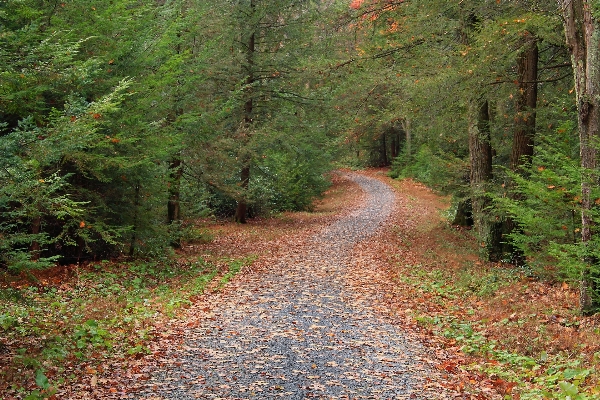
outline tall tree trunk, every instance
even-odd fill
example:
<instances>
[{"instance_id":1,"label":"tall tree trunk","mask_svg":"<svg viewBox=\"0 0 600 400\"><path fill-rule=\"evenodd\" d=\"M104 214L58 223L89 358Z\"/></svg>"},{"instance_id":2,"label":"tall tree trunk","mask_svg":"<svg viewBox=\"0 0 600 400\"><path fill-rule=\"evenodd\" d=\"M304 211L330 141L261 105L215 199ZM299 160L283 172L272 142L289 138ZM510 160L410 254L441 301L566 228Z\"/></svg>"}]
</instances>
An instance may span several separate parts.
<instances>
[{"instance_id":1,"label":"tall tree trunk","mask_svg":"<svg viewBox=\"0 0 600 400\"><path fill-rule=\"evenodd\" d=\"M140 191L141 187L140 182L135 183L134 200L134 205L133 226L131 232L130 244L129 251L129 256L132 257L134 256L135 252L137 238L138 220L140 200Z\"/></svg>"},{"instance_id":2,"label":"tall tree trunk","mask_svg":"<svg viewBox=\"0 0 600 400\"><path fill-rule=\"evenodd\" d=\"M409 163L412 154L411 143L411 130L410 121L406 119L402 119L402 120L401 124L405 134L405 137L404 152L406 160L405 159L405 164Z\"/></svg>"},{"instance_id":3,"label":"tall tree trunk","mask_svg":"<svg viewBox=\"0 0 600 400\"><path fill-rule=\"evenodd\" d=\"M168 223L170 224L178 222L181 220L180 203L180 191L182 172L183 174L181 157L179 155L172 157L169 167L169 187L168 194L169 192L168 211Z\"/></svg>"},{"instance_id":4,"label":"tall tree trunk","mask_svg":"<svg viewBox=\"0 0 600 400\"><path fill-rule=\"evenodd\" d=\"M581 166L584 172L582 179L582 209L581 218L582 224L581 237L583 245L586 249L591 246L594 237L597 233L591 215L591 211L594 205L591 193L592 188L598 186L597 159L597 142L599 137L600 119L599 99L600 93L600 22L594 14L594 4L589 0L557 0L562 10L566 41L571 53L574 72L576 97L578 112L578 122L580 145ZM586 250L584 260L585 265L581 279L580 308L583 313L590 313L600 307L600 291L596 279L598 275L598 264L599 260L592 256L590 251Z\"/></svg>"},{"instance_id":5,"label":"tall tree trunk","mask_svg":"<svg viewBox=\"0 0 600 400\"><path fill-rule=\"evenodd\" d=\"M516 173L526 174L531 164L531 160L534 152L534 147L536 127L536 115L538 86L537 82L538 76L538 63L539 53L536 37L530 34L526 37L522 53L518 56L517 67L519 86L516 104L515 126L510 163L511 170ZM524 255L507 240L505 253L510 254L512 262L518 265L522 265L524 261ZM505 220L504 232L505 236L518 229L514 220L509 217ZM513 199L517 199L518 195L512 194Z\"/></svg>"},{"instance_id":6,"label":"tall tree trunk","mask_svg":"<svg viewBox=\"0 0 600 400\"><path fill-rule=\"evenodd\" d=\"M181 157L181 152L178 152L171 160L169 166L169 183L168 192L169 198L167 208L168 225L180 224L181 220L180 194L181 180L183 173L183 167ZM177 235L171 240L171 245L176 248L181 247L181 241L179 235Z\"/></svg>"},{"instance_id":7,"label":"tall tree trunk","mask_svg":"<svg viewBox=\"0 0 600 400\"><path fill-rule=\"evenodd\" d=\"M538 86L537 82L538 76L538 48L536 38L532 35L528 35L523 51L519 57L517 67L519 82L519 91L516 104L515 129L511 157L511 169L516 172L521 172L530 164L534 148L534 140L536 128L536 113Z\"/></svg>"},{"instance_id":8,"label":"tall tree trunk","mask_svg":"<svg viewBox=\"0 0 600 400\"><path fill-rule=\"evenodd\" d=\"M387 151L387 147L386 134L385 131L382 135L381 144L381 149L382 155L381 153L382 165L380 166L385 166L389 165Z\"/></svg>"},{"instance_id":9,"label":"tall tree trunk","mask_svg":"<svg viewBox=\"0 0 600 400\"><path fill-rule=\"evenodd\" d=\"M239 223L246 223L247 209L248 207L246 198L242 197L237 203L237 205L235 217L235 221ZM244 161L244 165L242 166L240 174L241 186L244 191L248 191L250 176L250 167L248 161ZM246 196L246 194L242 194L242 196Z\"/></svg>"},{"instance_id":10,"label":"tall tree trunk","mask_svg":"<svg viewBox=\"0 0 600 400\"><path fill-rule=\"evenodd\" d=\"M181 237L180 232L181 214L180 197L181 179L183 174L182 151L178 149L170 158L168 172L168 192L167 215L167 222L171 229L171 246L177 248L181 248ZM180 90L176 90L173 109L169 114L168 121L170 125L177 129L176 124L179 117L183 114L183 110L178 103ZM176 49L176 54L182 54L181 45L178 39ZM177 87L180 88L182 83L178 80ZM178 33L176 38L180 39L180 33Z\"/></svg>"},{"instance_id":11,"label":"tall tree trunk","mask_svg":"<svg viewBox=\"0 0 600 400\"><path fill-rule=\"evenodd\" d=\"M481 241L481 246L484 251L483 258L493 261L497 260L501 253L501 242L499 222L490 214L489 209L490 201L486 194L488 184L492 178L492 153L489 108L488 102L471 102L469 113L469 146L471 171L470 172L471 198L474 226Z\"/></svg>"},{"instance_id":12,"label":"tall tree trunk","mask_svg":"<svg viewBox=\"0 0 600 400\"><path fill-rule=\"evenodd\" d=\"M246 56L244 68L246 69L246 84L245 93L246 99L244 105L244 118L242 132L242 137L241 152L243 153L240 158L241 163L240 176L240 185L242 192L237 201L237 206L234 218L237 223L246 223L246 218L248 206L247 192L249 187L251 158L245 147L248 145L251 137L251 126L253 123L253 114L254 110L253 97L253 86L255 82L254 65L254 61L256 49L256 32L253 26L252 31L244 42L246 49ZM255 0L250 0L250 19L254 25L253 19L256 11Z\"/></svg>"},{"instance_id":13,"label":"tall tree trunk","mask_svg":"<svg viewBox=\"0 0 600 400\"><path fill-rule=\"evenodd\" d=\"M399 133L397 129L393 128L391 132L392 132L391 141L391 161L392 161L398 156L399 142Z\"/></svg>"},{"instance_id":14,"label":"tall tree trunk","mask_svg":"<svg viewBox=\"0 0 600 400\"><path fill-rule=\"evenodd\" d=\"M36 238L31 242L30 251L30 259L37 262L40 258L41 247L39 242ZM31 231L33 235L38 235L41 231L41 216L38 215L33 219L31 227Z\"/></svg>"}]
</instances>

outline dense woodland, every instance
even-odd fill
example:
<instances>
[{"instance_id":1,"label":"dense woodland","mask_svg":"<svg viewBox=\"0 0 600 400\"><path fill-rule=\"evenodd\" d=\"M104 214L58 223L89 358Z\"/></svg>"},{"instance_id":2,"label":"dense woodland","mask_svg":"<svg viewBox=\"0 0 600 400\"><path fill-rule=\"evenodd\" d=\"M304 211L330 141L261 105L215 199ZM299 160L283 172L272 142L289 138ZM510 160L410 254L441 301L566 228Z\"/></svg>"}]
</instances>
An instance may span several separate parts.
<instances>
[{"instance_id":1,"label":"dense woodland","mask_svg":"<svg viewBox=\"0 0 600 400\"><path fill-rule=\"evenodd\" d=\"M598 5L592 1L352 1L253 0L220 2L119 0L109 2L21 0L0 2L0 122L1 126L0 265L11 272L116 256L153 257L179 247L193 218L211 215L245 221L246 217L306 208L328 186L323 174L335 166L392 166L394 176L414 177L454 197L455 225L473 225L481 241L483 259L510 261L538 275L582 282L582 311L591 312L598 303L598 185L596 137L598 133Z\"/></svg>"},{"instance_id":2,"label":"dense woodland","mask_svg":"<svg viewBox=\"0 0 600 400\"><path fill-rule=\"evenodd\" d=\"M53 266L140 259L153 265L173 258L180 246L201 236L194 222L209 217L245 223L248 218L271 216L288 210L308 210L329 185L327 172L340 168L389 167L393 178L413 178L452 198L448 221L458 227L471 227L482 260L510 266L526 277L580 287L578 310L583 315L596 313L600 306L600 177L597 140L600 135L600 3L596 0L279 0L117 0L94 2L79 0L0 0L0 273L21 277ZM0 311L0 327L7 330L19 325L19 319ZM80 325L84 338L102 336L97 324ZM41 388L48 382L43 373L38 376Z\"/></svg>"},{"instance_id":3,"label":"dense woodland","mask_svg":"<svg viewBox=\"0 0 600 400\"><path fill-rule=\"evenodd\" d=\"M589 309L596 303L598 241L595 229L599 199L596 167L598 38L596 34L598 3L586 1L425 1L342 1L252 0L210 4L199 1L115 1L92 5L83 1L20 1L0 2L1 34L0 122L2 127L1 256L2 267L14 270L41 268L57 262L75 262L118 255L153 256L181 244L189 220L210 213L244 222L248 215L307 208L328 184L322 174L337 165L393 165L394 175L415 177L453 196L457 212L455 224L474 224L482 242L483 258L512 261L538 272L583 281L582 308Z\"/></svg>"}]
</instances>

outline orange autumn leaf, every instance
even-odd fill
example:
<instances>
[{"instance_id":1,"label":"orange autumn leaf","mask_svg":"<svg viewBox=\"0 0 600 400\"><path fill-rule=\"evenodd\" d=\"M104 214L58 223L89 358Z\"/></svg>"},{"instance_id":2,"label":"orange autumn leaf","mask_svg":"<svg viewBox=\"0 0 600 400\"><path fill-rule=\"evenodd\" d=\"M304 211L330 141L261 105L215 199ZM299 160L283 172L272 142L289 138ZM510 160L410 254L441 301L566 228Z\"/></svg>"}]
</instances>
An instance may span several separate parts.
<instances>
[{"instance_id":1,"label":"orange autumn leaf","mask_svg":"<svg viewBox=\"0 0 600 400\"><path fill-rule=\"evenodd\" d=\"M353 0L350 6L353 9L359 9L364 1L365 0Z\"/></svg>"}]
</instances>

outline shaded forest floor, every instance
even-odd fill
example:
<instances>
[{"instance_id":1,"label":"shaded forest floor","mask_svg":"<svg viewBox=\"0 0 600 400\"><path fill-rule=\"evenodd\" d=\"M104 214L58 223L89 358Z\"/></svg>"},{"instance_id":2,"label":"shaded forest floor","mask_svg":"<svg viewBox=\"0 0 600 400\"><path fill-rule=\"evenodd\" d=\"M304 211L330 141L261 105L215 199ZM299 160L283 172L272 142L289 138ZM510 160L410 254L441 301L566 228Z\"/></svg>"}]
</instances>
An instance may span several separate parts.
<instances>
[{"instance_id":1,"label":"shaded forest floor","mask_svg":"<svg viewBox=\"0 0 600 400\"><path fill-rule=\"evenodd\" d=\"M548 282L534 278L508 265L479 263L476 243L469 232L449 226L443 217L449 203L423 186L410 180L396 181L387 178L385 170L371 170L365 173L391 185L397 193L397 205L387 229L355 247L348 278L355 288L357 299L377 297L375 306L381 313L395 315L408 335L415 337L429 349L429 363L440 372L438 384L459 398L491 398L502 396L517 398L563 398L568 395L600 395L596 370L600 359L600 318L577 315L577 291L564 282ZM23 398L29 392L46 398L56 392L59 398L103 398L97 394L106 389L117 397L128 396L114 372L127 370L130 378L145 379L139 372L158 348L157 342L178 344L177 326L184 324L186 312L203 299L219 291L233 290L227 283L239 274L254 274L269 266L267 259L314 234L342 214L350 212L360 204L362 196L355 185L334 175L332 187L311 213L285 213L272 218L251 220L245 225L213 220L197 221L195 240L187 243L174 260L149 263L109 261L81 266L67 266L22 277L0 276L0 392L4 399Z\"/></svg>"}]
</instances>

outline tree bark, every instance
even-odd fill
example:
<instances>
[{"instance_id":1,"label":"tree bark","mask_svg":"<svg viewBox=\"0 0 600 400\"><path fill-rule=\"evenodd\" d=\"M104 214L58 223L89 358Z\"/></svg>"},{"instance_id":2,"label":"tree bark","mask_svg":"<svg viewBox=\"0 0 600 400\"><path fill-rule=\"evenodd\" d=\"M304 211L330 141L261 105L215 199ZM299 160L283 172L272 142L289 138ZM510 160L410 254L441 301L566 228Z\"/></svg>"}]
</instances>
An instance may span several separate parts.
<instances>
[{"instance_id":1,"label":"tree bark","mask_svg":"<svg viewBox=\"0 0 600 400\"><path fill-rule=\"evenodd\" d=\"M181 217L180 196L181 180L183 173L183 167L181 159L181 152L178 152L178 154L172 157L169 166L169 183L168 192L169 198L167 208L168 225L171 225L181 223ZM181 248L181 241L178 234L177 236L172 238L171 245L176 248Z\"/></svg>"},{"instance_id":2,"label":"tree bark","mask_svg":"<svg viewBox=\"0 0 600 400\"><path fill-rule=\"evenodd\" d=\"M171 224L181 220L180 209L180 188L182 173L182 164L180 156L174 156L169 165L169 176L170 180L169 185L168 218L168 223Z\"/></svg>"},{"instance_id":3,"label":"tree bark","mask_svg":"<svg viewBox=\"0 0 600 400\"><path fill-rule=\"evenodd\" d=\"M522 52L519 56L517 63L518 85L519 90L516 103L515 127L513 139L510 163L510 167L513 172L521 174L526 174L531 165L534 150L536 127L536 115L538 88L538 64L539 54L536 36L529 34L526 37ZM507 240L504 252L510 255L512 263L522 265L525 260L524 254ZM504 223L504 234L508 235L518 229L513 218L507 217ZM511 194L513 199L518 199L517 194Z\"/></svg>"},{"instance_id":4,"label":"tree bark","mask_svg":"<svg viewBox=\"0 0 600 400\"><path fill-rule=\"evenodd\" d=\"M242 192L237 201L237 206L234 218L237 223L246 223L246 218L248 206L247 192L249 187L251 158L248 154L245 148L249 143L251 136L251 126L253 123L253 114L254 110L253 97L253 86L255 82L254 67L254 61L256 49L256 34L254 26L251 32L245 41L246 51L246 56L244 68L246 69L246 81L244 111L244 122L243 120L241 151L243 153L240 157L241 162L240 177L240 185ZM250 0L250 19L253 19L255 12L255 0Z\"/></svg>"},{"instance_id":5,"label":"tree bark","mask_svg":"<svg viewBox=\"0 0 600 400\"><path fill-rule=\"evenodd\" d=\"M405 164L407 164L411 158L412 151L411 146L411 131L410 120L406 119L402 119L402 120L401 124L405 134L405 141L404 148Z\"/></svg>"},{"instance_id":6,"label":"tree bark","mask_svg":"<svg viewBox=\"0 0 600 400\"><path fill-rule=\"evenodd\" d=\"M515 129L511 157L511 169L516 172L523 172L531 162L531 158L534 150L534 140L536 128L536 114L538 87L537 81L538 73L538 51L537 40L531 33L526 39L524 49L518 60L517 68L519 83L519 92L516 104Z\"/></svg>"},{"instance_id":7,"label":"tree bark","mask_svg":"<svg viewBox=\"0 0 600 400\"><path fill-rule=\"evenodd\" d=\"M168 189L167 218L167 222L170 227L176 229L171 229L171 246L177 248L181 248L181 242L180 227L174 225L179 225L181 221L180 190L181 186L181 179L183 174L182 151L180 150L171 156L169 163L168 174L169 174ZM183 110L178 105L178 98L180 90L176 90L176 96L174 100L174 108L168 118L171 125L175 126L178 118L183 114ZM177 54L181 54L181 47L179 43L176 48ZM178 81L178 87L182 86ZM178 32L177 36L179 39L180 35Z\"/></svg>"},{"instance_id":8,"label":"tree bark","mask_svg":"<svg viewBox=\"0 0 600 400\"><path fill-rule=\"evenodd\" d=\"M41 247L39 242L36 238L31 242L30 251L30 255L31 253L30 259L33 261L38 261L40 258ZM41 216L36 216L32 222L31 229L32 235L36 235L40 234L41 230Z\"/></svg>"},{"instance_id":9,"label":"tree bark","mask_svg":"<svg viewBox=\"0 0 600 400\"><path fill-rule=\"evenodd\" d=\"M244 197L237 201L237 206L235 216L235 221L239 223L246 223L247 209L248 207L247 202L245 197ZM250 165L246 162L244 163L247 164L242 167L240 175L241 183L241 187L246 191L248 190L250 177ZM246 196L243 193L242 196Z\"/></svg>"},{"instance_id":10,"label":"tree bark","mask_svg":"<svg viewBox=\"0 0 600 400\"><path fill-rule=\"evenodd\" d=\"M581 235L582 244L586 249L584 259L584 269L581 276L580 307L583 314L591 313L600 307L599 289L595 279L598 274L598 260L591 255L591 251L587 250L592 245L592 241L595 235L595 224L591 216L591 211L594 206L594 202L591 195L592 188L598 186L597 159L597 142L599 135L599 123L600 111L599 107L600 85L600 22L593 14L593 2L588 0L558 0L562 12L566 41L571 53L574 72L576 99L578 112L578 128L579 132L581 165L583 172L581 188L582 196L582 205L581 220L582 224Z\"/></svg>"},{"instance_id":11,"label":"tree bark","mask_svg":"<svg viewBox=\"0 0 600 400\"><path fill-rule=\"evenodd\" d=\"M399 134L397 130L398 129L393 128L392 130L391 145L391 161L392 161L398 156L399 144L400 140L399 139Z\"/></svg>"},{"instance_id":12,"label":"tree bark","mask_svg":"<svg viewBox=\"0 0 600 400\"><path fill-rule=\"evenodd\" d=\"M139 208L140 202L140 191L141 187L140 182L135 183L134 200L134 208L133 225L131 233L130 243L129 250L129 256L132 257L134 256L136 247L138 223Z\"/></svg>"},{"instance_id":13,"label":"tree bark","mask_svg":"<svg viewBox=\"0 0 600 400\"><path fill-rule=\"evenodd\" d=\"M382 160L382 165L380 166L388 166L389 164L387 152L387 151L386 131L382 134L381 145L381 152L382 152L381 156Z\"/></svg>"},{"instance_id":14,"label":"tree bark","mask_svg":"<svg viewBox=\"0 0 600 400\"><path fill-rule=\"evenodd\" d=\"M479 102L473 101L470 106L469 115L469 141L470 163L471 169L470 174L471 196L472 211L474 226L481 241L481 247L484 252L482 258L495 262L501 255L501 231L498 220L489 213L490 201L486 194L488 184L492 178L492 153L490 125L489 106L487 101Z\"/></svg>"}]
</instances>

